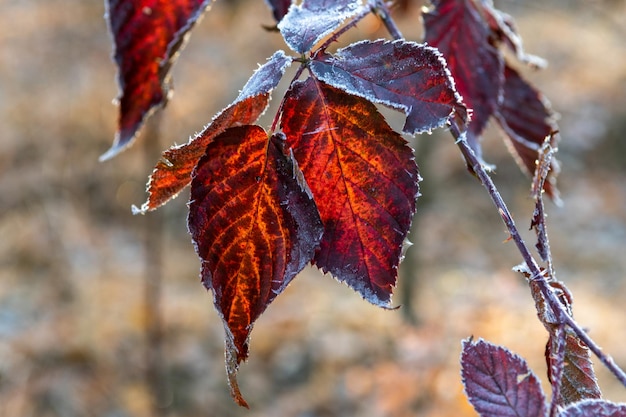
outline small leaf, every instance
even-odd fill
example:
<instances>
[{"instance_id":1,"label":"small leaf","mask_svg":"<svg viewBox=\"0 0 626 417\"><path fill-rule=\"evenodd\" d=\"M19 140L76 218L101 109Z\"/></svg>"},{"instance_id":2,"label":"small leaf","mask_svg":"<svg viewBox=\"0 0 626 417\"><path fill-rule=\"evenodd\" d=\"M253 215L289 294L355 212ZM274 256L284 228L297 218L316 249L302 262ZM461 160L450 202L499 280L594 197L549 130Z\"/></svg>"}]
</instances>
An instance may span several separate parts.
<instances>
[{"instance_id":1,"label":"small leaf","mask_svg":"<svg viewBox=\"0 0 626 417\"><path fill-rule=\"evenodd\" d=\"M142 124L155 108L165 104L171 92L169 80L169 72L178 52L184 44L188 33L211 2L211 0L107 0L107 16L114 43L114 55L118 68L118 82L121 92L118 128L113 145L106 153L101 156L100 160L110 159L131 144Z\"/></svg>"},{"instance_id":2,"label":"small leaf","mask_svg":"<svg viewBox=\"0 0 626 417\"><path fill-rule=\"evenodd\" d=\"M372 103L308 77L306 81L294 83L286 95L281 122L283 130L313 194L324 225L324 236L313 262L325 272L330 272L338 279L345 282L373 304L389 307L391 294L395 284L402 246L408 232L415 207L419 176L412 151L402 137L391 129Z\"/></svg>"},{"instance_id":3,"label":"small leaf","mask_svg":"<svg viewBox=\"0 0 626 417\"><path fill-rule=\"evenodd\" d=\"M564 331L560 331L562 321L546 300L536 279L529 279L531 294L535 301L538 317L549 333L549 337L546 347L545 354L550 382L555 382L553 375L558 373L557 367L562 363L563 367L560 372L559 391L559 399L558 404L565 405L587 398L601 398L601 392L594 372L589 349L581 339L567 326ZM572 317L572 296L566 286L561 282L554 280L548 282L552 290L563 305L568 314ZM518 270L530 278L529 272L522 269Z\"/></svg>"},{"instance_id":4,"label":"small leaf","mask_svg":"<svg viewBox=\"0 0 626 417\"><path fill-rule=\"evenodd\" d=\"M425 27L425 41L430 45L438 48L445 58L449 69L455 81L457 90L461 95L465 104L472 110L472 118L468 130L467 141L480 159L482 153L480 147L479 138L489 119L497 109L502 98L504 61L500 53L490 42L490 29L472 0L433 0L434 9L423 15Z\"/></svg>"},{"instance_id":5,"label":"small leaf","mask_svg":"<svg viewBox=\"0 0 626 417\"><path fill-rule=\"evenodd\" d=\"M588 347L578 337L570 328L566 328L565 333L565 354L560 385L560 390L559 405L566 405L585 399L600 399L602 395L595 376ZM554 331L551 331L549 340L546 351L546 357L548 364L548 374L551 378L552 367L550 362L557 359L555 357L557 339Z\"/></svg>"},{"instance_id":6,"label":"small leaf","mask_svg":"<svg viewBox=\"0 0 626 417\"><path fill-rule=\"evenodd\" d=\"M559 414L559 417L626 417L626 404L621 403L619 404L604 400L584 400L572 404L563 409Z\"/></svg>"},{"instance_id":7,"label":"small leaf","mask_svg":"<svg viewBox=\"0 0 626 417\"><path fill-rule=\"evenodd\" d=\"M230 127L254 123L265 110L269 103L270 93L276 86L282 77L286 69L292 63L292 58L285 55L283 51L278 51L262 66L258 69L248 81L235 101L214 118L212 122L198 135L192 139L187 144L172 147L162 154L162 158L155 166L148 183L148 201L142 205L141 209L134 209L135 212L143 213L147 211L156 209L174 197L191 182L191 174L193 169L204 154L207 146L215 137Z\"/></svg>"},{"instance_id":8,"label":"small leaf","mask_svg":"<svg viewBox=\"0 0 626 417\"><path fill-rule=\"evenodd\" d=\"M546 137L551 137L551 146L555 147L558 142L558 128L549 103L542 94L525 81L515 70L507 65L505 69L504 99L500 107L495 114L496 119L504 132L509 145L509 149L523 172L530 176L534 174L540 149L545 141ZM559 194L556 185L556 177L560 170L558 161L553 158L550 165L550 171L544 183L544 189L553 200L559 202Z\"/></svg>"},{"instance_id":9,"label":"small leaf","mask_svg":"<svg viewBox=\"0 0 626 417\"><path fill-rule=\"evenodd\" d=\"M359 42L339 50L333 55L323 53L317 54L310 64L310 68L317 78L330 85L350 93L404 112L407 117L403 130L411 134L420 133L444 126L457 113L466 121L466 110L460 97L456 92L445 62L440 53L434 48L411 42L401 41L390 42L379 40L374 42L368 41Z\"/></svg>"},{"instance_id":10,"label":"small leaf","mask_svg":"<svg viewBox=\"0 0 626 417\"><path fill-rule=\"evenodd\" d=\"M309 51L326 36L330 34L348 19L356 15L363 10L363 6L359 0L305 0L299 5L293 4L278 25L278 27L288 46L296 52L302 54Z\"/></svg>"},{"instance_id":11,"label":"small leaf","mask_svg":"<svg viewBox=\"0 0 626 417\"><path fill-rule=\"evenodd\" d=\"M523 359L506 349L481 340L475 342L470 339L463 341L463 349L461 357L463 383L470 402L481 417L523 416L534 417L546 416L547 410L544 396L539 381Z\"/></svg>"},{"instance_id":12,"label":"small leaf","mask_svg":"<svg viewBox=\"0 0 626 417\"><path fill-rule=\"evenodd\" d=\"M282 147L284 136L278 135L269 139L265 131L259 126L243 126L228 129L209 144L193 175L189 208L188 226L198 254L202 260L202 283L213 291L215 307L221 316L225 326L226 364L232 395L240 405L246 405L237 385L236 376L239 364L248 357L249 336L255 321L278 294L282 292L300 270L312 259L321 238L323 228L315 205L300 181L301 175L291 159L283 154Z\"/></svg>"}]
</instances>

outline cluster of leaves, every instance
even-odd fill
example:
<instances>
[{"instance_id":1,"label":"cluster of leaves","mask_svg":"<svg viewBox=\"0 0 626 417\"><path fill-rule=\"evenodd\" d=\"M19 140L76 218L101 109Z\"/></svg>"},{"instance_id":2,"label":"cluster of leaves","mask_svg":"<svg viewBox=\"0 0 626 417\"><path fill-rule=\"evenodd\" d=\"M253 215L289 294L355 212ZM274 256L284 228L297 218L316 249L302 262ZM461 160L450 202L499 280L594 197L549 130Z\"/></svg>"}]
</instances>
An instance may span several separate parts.
<instances>
[{"instance_id":1,"label":"cluster of leaves","mask_svg":"<svg viewBox=\"0 0 626 417\"><path fill-rule=\"evenodd\" d=\"M511 18L484 1L462 0L437 0L423 15L427 45L404 40L393 26L386 4L373 0L365 5L359 0L305 0L295 5L289 0L268 0L279 31L295 57L278 50L254 73L235 100L219 113L202 132L183 145L166 149L149 179L147 202L134 212L145 213L163 205L191 184L188 224L201 264L202 283L213 293L215 307L224 321L227 371L233 397L241 405L246 405L235 379L239 364L248 357L250 333L255 320L309 262L347 284L370 303L391 309L391 297L419 192L419 174L412 150L400 134L389 126L376 107L381 104L406 115L402 133L417 134L448 126L460 144L468 144L480 165L470 163L471 155L466 154L470 170L482 169L480 135L491 117L500 125L513 156L524 170L532 174L546 139L548 146L557 144L556 127L547 101L504 59L503 48L510 48L521 62L537 67L542 61L525 54ZM146 117L169 99L169 71L191 28L212 2L208 0L107 0L107 14L114 40L121 89L119 129L112 147L101 159L111 158L132 143ZM370 13L379 16L389 28L394 40L359 41L331 53L329 46ZM291 65L299 65L269 129L255 124L268 107L271 94ZM554 181L559 165L549 156L536 182L538 207L543 189L556 200L559 196ZM501 415L481 411L481 393L470 387L479 371L464 371L474 356L468 352L463 367L469 398L482 415ZM532 395L521 389L534 410L545 410L545 397L533 384L516 379L521 365L511 365L518 386L531 386ZM533 223L538 230L543 224L543 217L538 215ZM500 351L475 353L495 358Z\"/></svg>"}]
</instances>

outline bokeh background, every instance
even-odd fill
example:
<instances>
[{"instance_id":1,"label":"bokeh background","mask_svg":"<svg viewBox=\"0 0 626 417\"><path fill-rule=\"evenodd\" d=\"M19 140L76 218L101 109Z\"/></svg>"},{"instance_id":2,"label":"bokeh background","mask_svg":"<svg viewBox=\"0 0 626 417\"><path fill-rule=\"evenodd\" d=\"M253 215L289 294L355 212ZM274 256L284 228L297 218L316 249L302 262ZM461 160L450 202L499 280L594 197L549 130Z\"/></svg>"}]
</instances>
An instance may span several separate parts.
<instances>
[{"instance_id":1,"label":"bokeh background","mask_svg":"<svg viewBox=\"0 0 626 417\"><path fill-rule=\"evenodd\" d=\"M176 93L155 126L157 147L144 147L145 132L134 147L104 164L97 159L111 144L116 126L116 74L102 1L66 0L0 0L0 417L93 416L106 417L189 416L381 417L475 415L463 395L458 364L462 340L472 335L506 346L526 358L548 391L543 353L547 334L537 319L525 280L510 269L521 261L485 191L468 173L450 135L444 132L412 139L424 178L412 246L404 263L395 300L402 308L388 312L369 305L345 286L315 270L305 270L259 320L252 335L250 360L240 368L239 381L252 410L239 409L230 399L224 371L222 324L198 278L199 264L185 228L187 192L153 215L132 216L130 206L144 202L146 181L160 149L183 142L210 121L214 114L232 101L258 63L285 46L278 34L266 32L261 25L273 23L263 0L219 1L198 25L173 71ZM548 226L557 274L573 292L575 317L620 365L626 368L626 141L626 2L622 0L505 0L495 5L516 18L528 52L545 57L551 65L541 72L524 70L524 75L545 93L561 116L560 179L563 207L548 203ZM522 230L526 231L533 210L528 181L511 161L496 129L490 129L485 138L485 158L498 166L494 177ZM420 3L415 3L398 22L407 39L421 40ZM607 399L626 402L626 391L599 365L595 365ZM342 40L385 37L377 23L368 19ZM162 345L157 350L146 331L154 326L153 313L147 313L146 298L160 314ZM162 234L145 231L156 223L162 225ZM274 107L285 87L281 85L275 93Z\"/></svg>"}]
</instances>

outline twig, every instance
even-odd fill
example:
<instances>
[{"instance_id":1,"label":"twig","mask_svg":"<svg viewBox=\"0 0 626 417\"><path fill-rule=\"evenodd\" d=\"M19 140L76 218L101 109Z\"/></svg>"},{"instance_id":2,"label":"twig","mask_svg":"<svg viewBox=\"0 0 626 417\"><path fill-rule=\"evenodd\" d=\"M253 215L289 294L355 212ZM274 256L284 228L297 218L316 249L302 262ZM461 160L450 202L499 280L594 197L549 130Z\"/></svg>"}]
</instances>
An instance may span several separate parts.
<instances>
[{"instance_id":1,"label":"twig","mask_svg":"<svg viewBox=\"0 0 626 417\"><path fill-rule=\"evenodd\" d=\"M387 4L384 0L370 0L369 4L373 12L381 19L387 30L392 37L397 40L404 38L402 34L392 18L391 17L389 8Z\"/></svg>"},{"instance_id":2,"label":"twig","mask_svg":"<svg viewBox=\"0 0 626 417\"><path fill-rule=\"evenodd\" d=\"M531 275L531 280L535 281L537 285L559 322L570 327L576 334L598 358L616 377L626 387L626 374L621 368L617 366L612 358L603 352L601 348L589 337L585 331L568 313L565 306L560 302L519 233L517 228L507 207L490 177L467 142L465 135L455 130L453 125L453 134L458 138L457 143L468 164L486 189L497 208L507 228L512 239L515 243Z\"/></svg>"}]
</instances>

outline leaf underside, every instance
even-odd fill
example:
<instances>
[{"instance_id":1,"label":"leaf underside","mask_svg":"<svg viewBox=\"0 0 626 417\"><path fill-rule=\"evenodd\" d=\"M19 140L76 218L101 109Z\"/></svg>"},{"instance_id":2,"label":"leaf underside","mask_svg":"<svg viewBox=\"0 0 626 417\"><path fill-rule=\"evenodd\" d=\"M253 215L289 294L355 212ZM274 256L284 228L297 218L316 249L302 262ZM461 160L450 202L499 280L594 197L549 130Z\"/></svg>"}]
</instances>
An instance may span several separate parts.
<instances>
[{"instance_id":1,"label":"leaf underside","mask_svg":"<svg viewBox=\"0 0 626 417\"><path fill-rule=\"evenodd\" d=\"M547 412L545 400L539 381L523 359L506 349L481 340L476 341L464 340L461 358L463 384L468 397L476 412L482 417L524 416L531 417L545 416Z\"/></svg>"},{"instance_id":2,"label":"leaf underside","mask_svg":"<svg viewBox=\"0 0 626 417\"><path fill-rule=\"evenodd\" d=\"M99 159L104 160L112 158L132 143L143 123L153 110L165 104L171 91L169 83L169 72L177 53L183 45L189 31L213 0L107 0L107 17L114 44L114 56L118 69L118 83L120 88L118 129L112 147Z\"/></svg>"},{"instance_id":3,"label":"leaf underside","mask_svg":"<svg viewBox=\"0 0 626 417\"><path fill-rule=\"evenodd\" d=\"M345 282L373 304L389 307L392 290L395 285L402 245L407 235L415 208L419 176L412 151L403 138L391 129L371 102L344 92L312 78L302 82L295 82L287 93L282 115L281 127L314 196L324 227L324 236L313 262L322 270Z\"/></svg>"},{"instance_id":4,"label":"leaf underside","mask_svg":"<svg viewBox=\"0 0 626 417\"><path fill-rule=\"evenodd\" d=\"M215 307L223 319L226 332L226 364L233 397L241 405L246 406L235 379L238 366L248 355L248 338L255 321L277 295L281 293L298 272L311 260L322 236L322 226L315 204L300 180L301 175L291 159L283 153L283 140L279 134L269 139L267 133L259 126L243 126L228 129L208 144L205 156L201 158L193 174L188 224L197 252L202 261L202 283L213 291Z\"/></svg>"}]
</instances>

